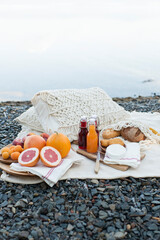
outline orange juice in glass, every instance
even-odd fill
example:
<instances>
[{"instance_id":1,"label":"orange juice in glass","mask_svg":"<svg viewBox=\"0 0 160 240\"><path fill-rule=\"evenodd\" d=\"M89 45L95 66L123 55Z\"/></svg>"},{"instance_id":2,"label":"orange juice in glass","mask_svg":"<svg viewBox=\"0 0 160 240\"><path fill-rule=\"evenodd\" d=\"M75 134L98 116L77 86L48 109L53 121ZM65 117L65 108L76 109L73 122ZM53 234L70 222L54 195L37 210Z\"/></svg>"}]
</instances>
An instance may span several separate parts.
<instances>
[{"instance_id":1,"label":"orange juice in glass","mask_svg":"<svg viewBox=\"0 0 160 240\"><path fill-rule=\"evenodd\" d=\"M98 148L98 137L95 127L95 119L90 119L89 122L89 131L87 135L87 152L92 153L96 153Z\"/></svg>"}]
</instances>

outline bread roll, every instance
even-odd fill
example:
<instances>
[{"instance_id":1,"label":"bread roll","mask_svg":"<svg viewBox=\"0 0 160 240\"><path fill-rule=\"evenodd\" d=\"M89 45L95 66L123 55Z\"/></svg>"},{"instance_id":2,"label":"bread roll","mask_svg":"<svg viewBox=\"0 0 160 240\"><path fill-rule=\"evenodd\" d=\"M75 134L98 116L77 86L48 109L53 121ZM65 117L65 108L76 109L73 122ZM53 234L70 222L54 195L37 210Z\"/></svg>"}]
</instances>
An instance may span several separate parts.
<instances>
[{"instance_id":1,"label":"bread roll","mask_svg":"<svg viewBox=\"0 0 160 240\"><path fill-rule=\"evenodd\" d=\"M107 141L109 141L109 145L115 144L119 144L123 146L125 146L125 144L122 139L118 138L114 138L109 140Z\"/></svg>"},{"instance_id":2,"label":"bread roll","mask_svg":"<svg viewBox=\"0 0 160 240\"><path fill-rule=\"evenodd\" d=\"M103 139L99 142L101 142L101 146L106 148L107 147L110 145L115 144L119 144L123 146L125 145L125 144L122 139L118 138L113 138L111 139Z\"/></svg>"},{"instance_id":3,"label":"bread roll","mask_svg":"<svg viewBox=\"0 0 160 240\"><path fill-rule=\"evenodd\" d=\"M107 139L102 139L100 142L102 147L108 147L109 143L109 140Z\"/></svg>"},{"instance_id":4,"label":"bread roll","mask_svg":"<svg viewBox=\"0 0 160 240\"><path fill-rule=\"evenodd\" d=\"M120 131L118 131L111 129L107 129L103 131L102 136L104 139L108 139L113 138L120 136Z\"/></svg>"}]
</instances>

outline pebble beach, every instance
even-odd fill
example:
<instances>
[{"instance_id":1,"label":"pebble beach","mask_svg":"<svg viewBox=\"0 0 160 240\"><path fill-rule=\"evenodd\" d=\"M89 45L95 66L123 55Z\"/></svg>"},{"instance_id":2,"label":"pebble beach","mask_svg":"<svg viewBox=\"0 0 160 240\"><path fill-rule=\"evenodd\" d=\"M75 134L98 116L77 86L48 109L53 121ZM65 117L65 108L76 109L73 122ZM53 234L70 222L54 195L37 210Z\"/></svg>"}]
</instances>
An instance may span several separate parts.
<instances>
[{"instance_id":1,"label":"pebble beach","mask_svg":"<svg viewBox=\"0 0 160 240\"><path fill-rule=\"evenodd\" d=\"M22 239L37 240L84 240L114 240L118 239L135 240L151 239L156 240L160 240L160 178L134 178L130 177L126 178L113 180L104 180L88 179L84 180L72 179L64 180L60 181L51 188L47 184L43 183L35 185L23 185L6 182L0 180L0 240L10 239L17 240ZM13 120L31 106L31 101L24 101L22 102L0 102L0 148L12 142L20 131L22 127ZM160 112L160 96L130 98L113 98L118 104L124 107L128 111L149 112Z\"/></svg>"}]
</instances>

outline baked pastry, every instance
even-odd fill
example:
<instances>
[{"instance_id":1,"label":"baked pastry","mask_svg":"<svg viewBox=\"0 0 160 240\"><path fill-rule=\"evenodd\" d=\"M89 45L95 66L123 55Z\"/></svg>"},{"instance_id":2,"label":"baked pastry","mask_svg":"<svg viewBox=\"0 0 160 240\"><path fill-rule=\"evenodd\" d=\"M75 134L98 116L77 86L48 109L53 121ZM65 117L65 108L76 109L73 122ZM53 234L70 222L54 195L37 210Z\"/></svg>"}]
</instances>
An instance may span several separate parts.
<instances>
[{"instance_id":1,"label":"baked pastry","mask_svg":"<svg viewBox=\"0 0 160 240\"><path fill-rule=\"evenodd\" d=\"M146 137L145 136L141 131L139 128L135 127L126 127L128 128L123 128L121 131L121 136L126 140L133 142L138 142L144 140L145 140Z\"/></svg>"},{"instance_id":2,"label":"baked pastry","mask_svg":"<svg viewBox=\"0 0 160 240\"><path fill-rule=\"evenodd\" d=\"M103 131L102 136L104 139L108 139L113 138L120 136L120 131L118 131L111 129L107 129Z\"/></svg>"},{"instance_id":3,"label":"baked pastry","mask_svg":"<svg viewBox=\"0 0 160 240\"><path fill-rule=\"evenodd\" d=\"M122 139L118 138L115 138L107 140L109 141L109 145L115 144L119 144L123 146L125 146L125 144Z\"/></svg>"},{"instance_id":4,"label":"baked pastry","mask_svg":"<svg viewBox=\"0 0 160 240\"><path fill-rule=\"evenodd\" d=\"M115 144L119 144L123 146L125 145L125 144L122 139L118 138L113 138L111 139L103 139L99 142L101 142L101 146L106 148L107 147L110 145Z\"/></svg>"},{"instance_id":5,"label":"baked pastry","mask_svg":"<svg viewBox=\"0 0 160 240\"><path fill-rule=\"evenodd\" d=\"M102 139L100 142L102 147L106 147L105 148L109 146L109 140L107 139Z\"/></svg>"}]
</instances>

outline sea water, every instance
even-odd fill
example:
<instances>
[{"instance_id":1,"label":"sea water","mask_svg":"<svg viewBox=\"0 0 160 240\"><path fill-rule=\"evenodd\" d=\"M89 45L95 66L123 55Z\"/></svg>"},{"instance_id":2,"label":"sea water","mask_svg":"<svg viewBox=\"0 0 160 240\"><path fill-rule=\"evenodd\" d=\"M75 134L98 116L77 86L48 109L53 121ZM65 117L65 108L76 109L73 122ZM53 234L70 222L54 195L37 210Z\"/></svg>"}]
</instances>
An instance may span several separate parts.
<instances>
[{"instance_id":1,"label":"sea water","mask_svg":"<svg viewBox=\"0 0 160 240\"><path fill-rule=\"evenodd\" d=\"M18 0L13 3L7 0L0 3L0 101L11 100L30 100L35 93L42 90L70 88L79 88L100 87L104 89L111 97L144 96L155 94L160 94L160 73L159 69L160 57L160 33L159 29L160 23L160 1L137 1L116 0L106 1L105 0L83 1L74 0L66 1L62 0L58 1L30 1L25 2Z\"/></svg>"}]
</instances>

